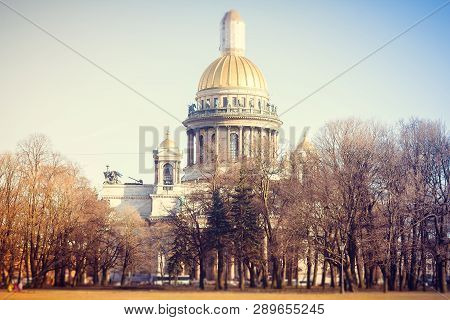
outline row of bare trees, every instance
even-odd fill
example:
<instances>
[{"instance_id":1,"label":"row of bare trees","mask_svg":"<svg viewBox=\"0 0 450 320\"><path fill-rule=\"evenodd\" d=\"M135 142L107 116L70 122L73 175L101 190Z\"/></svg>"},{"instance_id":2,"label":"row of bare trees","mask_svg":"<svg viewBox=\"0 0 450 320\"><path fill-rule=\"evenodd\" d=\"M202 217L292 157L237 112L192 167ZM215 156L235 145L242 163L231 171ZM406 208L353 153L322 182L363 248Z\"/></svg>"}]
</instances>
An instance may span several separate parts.
<instances>
[{"instance_id":1,"label":"row of bare trees","mask_svg":"<svg viewBox=\"0 0 450 320\"><path fill-rule=\"evenodd\" d=\"M132 208L124 208L117 212L111 211L107 202L99 200L97 195L80 173L77 167L51 150L47 139L39 134L19 143L17 153L0 155L0 284L5 286L13 282L26 284L36 288L45 285L64 286L68 285L75 286L86 283L86 275L90 276L94 284L106 284L108 272L116 268L123 271L122 284L126 281L125 276L130 269L144 260L142 248L148 247L145 223Z\"/></svg>"},{"instance_id":2,"label":"row of bare trees","mask_svg":"<svg viewBox=\"0 0 450 320\"><path fill-rule=\"evenodd\" d=\"M36 288L48 284L56 286L76 286L86 283L86 276L95 284L106 284L111 270L122 274L121 283L126 284L128 275L132 270L149 268L150 250L161 253L161 263L167 258L166 270L175 277L186 270L198 279L203 289L212 258L217 289L227 289L229 279L237 278L239 287L281 288L305 283L307 289L319 284L353 291L382 284L385 290L415 290L430 287L443 292L447 290L449 259L449 213L450 137L444 125L438 122L415 119L390 127L374 122L349 119L327 123L312 141L304 141L289 154L275 158L264 155L243 160L226 173L218 165L205 171L205 183L199 183L195 191L181 199L181 206L165 226L161 223L151 229L132 207L123 207L112 211L107 202L102 201L74 165L50 149L48 141L43 136L34 136L19 144L17 153L0 155L0 282L3 286L18 280Z\"/></svg>"},{"instance_id":3,"label":"row of bare trees","mask_svg":"<svg viewBox=\"0 0 450 320\"><path fill-rule=\"evenodd\" d=\"M308 289L317 284L334 286L342 284L342 288L353 292L360 288L370 288L382 283L384 290L415 290L431 286L442 292L447 291L449 250L449 203L450 137L442 123L415 119L390 127L371 121L348 119L327 123L312 141L304 141L290 154L276 160L266 156L244 160L229 172L221 172L218 166L205 170L206 183L202 189L189 195L183 202L182 209L170 220L172 241L169 253L170 271L176 275L182 266L200 270L200 287L204 288L206 260L212 255L215 260L216 289L226 288L230 265L237 269L239 286L264 287L282 288L287 285L298 285L303 275Z\"/></svg>"}]
</instances>

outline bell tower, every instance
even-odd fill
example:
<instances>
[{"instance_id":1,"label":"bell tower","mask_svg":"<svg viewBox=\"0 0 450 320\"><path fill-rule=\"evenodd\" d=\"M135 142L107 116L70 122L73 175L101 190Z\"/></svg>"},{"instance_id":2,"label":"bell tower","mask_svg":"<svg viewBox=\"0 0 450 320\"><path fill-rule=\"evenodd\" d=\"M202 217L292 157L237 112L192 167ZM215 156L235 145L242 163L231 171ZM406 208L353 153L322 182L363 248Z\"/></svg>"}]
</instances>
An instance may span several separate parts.
<instances>
[{"instance_id":1,"label":"bell tower","mask_svg":"<svg viewBox=\"0 0 450 320\"><path fill-rule=\"evenodd\" d=\"M153 155L155 167L155 179L154 184L157 189L161 189L165 191L169 191L173 190L173 187L181 184L181 176L180 174L182 154L174 141L170 139L169 131L167 131L165 135L165 139L161 143L157 149L153 151Z\"/></svg>"}]
</instances>

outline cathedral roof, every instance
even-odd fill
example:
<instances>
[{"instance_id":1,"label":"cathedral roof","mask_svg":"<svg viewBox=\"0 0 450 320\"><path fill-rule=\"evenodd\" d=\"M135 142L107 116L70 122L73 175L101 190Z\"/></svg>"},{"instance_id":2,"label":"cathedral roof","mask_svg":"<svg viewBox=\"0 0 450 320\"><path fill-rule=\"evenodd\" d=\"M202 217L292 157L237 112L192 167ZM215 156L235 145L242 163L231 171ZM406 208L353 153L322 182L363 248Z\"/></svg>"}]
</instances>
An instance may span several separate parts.
<instances>
[{"instance_id":1,"label":"cathedral roof","mask_svg":"<svg viewBox=\"0 0 450 320\"><path fill-rule=\"evenodd\" d=\"M222 56L211 63L206 69L200 79L198 86L198 91L215 88L236 87L241 87L255 89L261 89L267 92L266 81L262 73L258 67L246 57L242 56L229 54Z\"/></svg>"}]
</instances>

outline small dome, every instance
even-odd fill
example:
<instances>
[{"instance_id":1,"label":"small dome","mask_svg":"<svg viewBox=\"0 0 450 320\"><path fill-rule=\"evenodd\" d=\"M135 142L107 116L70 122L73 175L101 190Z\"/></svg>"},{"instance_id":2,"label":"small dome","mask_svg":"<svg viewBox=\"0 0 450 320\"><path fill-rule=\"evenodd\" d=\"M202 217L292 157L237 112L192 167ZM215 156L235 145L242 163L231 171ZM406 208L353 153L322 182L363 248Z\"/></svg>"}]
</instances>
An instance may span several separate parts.
<instances>
[{"instance_id":1,"label":"small dome","mask_svg":"<svg viewBox=\"0 0 450 320\"><path fill-rule=\"evenodd\" d=\"M213 62L207 67L200 79L198 86L198 91L215 88L234 87L239 87L263 90L267 92L266 82L264 76L257 66L248 59L242 56L232 55L224 55Z\"/></svg>"},{"instance_id":2,"label":"small dome","mask_svg":"<svg viewBox=\"0 0 450 320\"><path fill-rule=\"evenodd\" d=\"M163 140L159 146L160 148L167 149L172 149L177 148L177 147L174 141L170 139L165 139L164 142Z\"/></svg>"},{"instance_id":3,"label":"small dome","mask_svg":"<svg viewBox=\"0 0 450 320\"><path fill-rule=\"evenodd\" d=\"M178 148L175 142L169 138L169 131L167 131L165 137L165 139L160 143L159 148L162 149L176 149Z\"/></svg>"}]
</instances>

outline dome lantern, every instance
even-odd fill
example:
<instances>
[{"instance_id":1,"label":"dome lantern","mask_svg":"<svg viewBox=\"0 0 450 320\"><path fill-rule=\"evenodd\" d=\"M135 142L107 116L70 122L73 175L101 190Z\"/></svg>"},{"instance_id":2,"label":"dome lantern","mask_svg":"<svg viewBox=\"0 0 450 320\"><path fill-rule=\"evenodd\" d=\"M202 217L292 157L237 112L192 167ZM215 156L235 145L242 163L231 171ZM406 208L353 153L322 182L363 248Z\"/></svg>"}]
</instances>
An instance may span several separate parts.
<instances>
[{"instance_id":1,"label":"dome lantern","mask_svg":"<svg viewBox=\"0 0 450 320\"><path fill-rule=\"evenodd\" d=\"M236 10L229 10L224 16L221 21L220 26L220 49L222 56L226 55L230 55L243 56L245 53L245 24L240 15Z\"/></svg>"}]
</instances>

